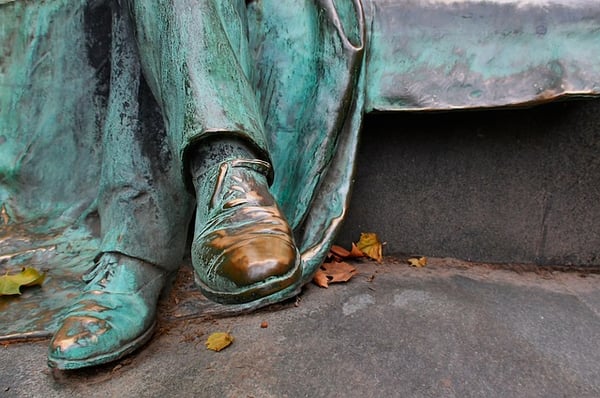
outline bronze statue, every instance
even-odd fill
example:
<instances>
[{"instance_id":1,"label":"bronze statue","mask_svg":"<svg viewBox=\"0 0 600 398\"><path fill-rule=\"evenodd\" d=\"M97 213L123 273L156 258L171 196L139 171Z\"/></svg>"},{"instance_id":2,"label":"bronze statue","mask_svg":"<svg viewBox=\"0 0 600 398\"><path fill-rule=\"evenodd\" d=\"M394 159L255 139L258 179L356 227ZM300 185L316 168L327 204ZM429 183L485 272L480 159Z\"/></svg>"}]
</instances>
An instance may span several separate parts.
<instances>
[{"instance_id":1,"label":"bronze statue","mask_svg":"<svg viewBox=\"0 0 600 398\"><path fill-rule=\"evenodd\" d=\"M13 48L0 50L0 87L12 87L0 95L0 203L7 216L5 232L39 219L41 214L51 219L47 230L74 225L84 228L87 218L98 209L101 228L94 267L84 276L87 286L65 315L49 346L49 365L69 370L115 360L137 348L150 338L155 322L157 300L170 274L177 269L183 257L190 220L195 216L191 254L198 287L211 300L251 309L295 295L321 263L346 212L362 113L377 110L428 110L523 104L574 94L599 94L597 53L584 59L569 43L576 42L586 51L598 41L592 33L600 21L582 17L596 5L588 2L568 10L555 1L552 13L541 13L533 0L521 6L509 1L461 2L330 1L152 0L55 0L51 5L9 1L0 6L4 38ZM498 7L523 18L494 20L497 24L517 24L505 35L489 22ZM531 55L532 62L511 62L517 57L510 43L527 46L536 40L537 52ZM398 24L398 17L403 16L436 20L435 26ZM466 32L470 26L476 31L490 30L484 41ZM38 155L51 146L55 150L45 157ZM458 40L447 33L456 27ZM559 22L542 19L558 15ZM69 150L56 149L63 141Z\"/></svg>"},{"instance_id":2,"label":"bronze statue","mask_svg":"<svg viewBox=\"0 0 600 398\"><path fill-rule=\"evenodd\" d=\"M49 365L67 370L114 360L141 346L152 335L158 298L169 274L176 270L183 258L189 222L196 211L191 251L198 287L208 298L243 309L254 308L294 296L318 266L343 216L353 163L345 161L356 146L358 118L347 120L348 110L358 103L353 91L361 69L363 24L360 3L349 3L353 11L340 16L332 1L295 3L284 8L283 3L203 0L93 2L86 7L111 7L110 65L97 61L110 69L102 129L99 189L96 202L101 226L98 254L91 270L84 277L86 287L66 312L49 346ZM7 4L8 9L24 20L31 17L39 28L55 29L54 20L64 12L69 23L76 7L67 10L68 0L59 5ZM23 221L27 214L7 197L2 200L11 220ZM340 23L345 21L358 43L348 41ZM16 126L21 124L12 113L2 117ZM33 41L26 49L36 51L41 46ZM306 21L290 30L291 21ZM93 19L84 15L83 23L92 24ZM324 51L331 51L327 59L320 55ZM304 35L304 43L294 39ZM340 183L327 182L341 177ZM279 50L286 41L286 51Z\"/></svg>"},{"instance_id":3,"label":"bronze statue","mask_svg":"<svg viewBox=\"0 0 600 398\"><path fill-rule=\"evenodd\" d=\"M130 61L138 54L145 79L164 116L167 140L173 156L179 158L174 167L181 167L181 180L187 180L187 187L154 186L162 180L140 175L135 163L143 154L110 153L116 142L105 141L100 216L120 211L121 203L125 203L124 218L141 215L126 231L119 225L104 225L102 252L93 270L86 277L88 285L66 316L62 325L50 343L49 365L61 368L74 368L102 363L118 358L143 344L153 333L157 301L168 275L182 256L183 233L177 242L172 241L174 233L161 224L155 227L166 229L151 236L146 229L154 222L148 215L161 211L170 218L179 212L183 217L173 227L186 233L192 200L182 200L180 191L187 189L195 193L196 209L192 257L198 285L207 297L228 304L251 303L256 306L269 301L269 296L277 293L282 299L298 290L301 279L300 257L290 227L268 188L273 177L256 98L249 79L248 41L244 33L247 28L244 2L178 1L127 1L132 16L121 15L122 41L114 43L120 56L112 62ZM154 248L162 252L174 245L180 247L175 258L162 262L138 249L145 246L147 239L159 239ZM129 91L134 83L129 80L115 82L128 72L119 70L116 66L113 86ZM127 126L113 126L105 135L121 141ZM127 98L111 92L119 114L125 112ZM153 195L168 197L159 203L149 200ZM128 155L134 159L130 164L123 162ZM105 218L120 224L120 220L110 216ZM149 164L150 170L157 170L161 166ZM133 145L128 149L133 152L141 147ZM149 162L159 160L150 156L144 159ZM138 188L133 184L142 177ZM131 174L125 178L118 178L124 173Z\"/></svg>"}]
</instances>

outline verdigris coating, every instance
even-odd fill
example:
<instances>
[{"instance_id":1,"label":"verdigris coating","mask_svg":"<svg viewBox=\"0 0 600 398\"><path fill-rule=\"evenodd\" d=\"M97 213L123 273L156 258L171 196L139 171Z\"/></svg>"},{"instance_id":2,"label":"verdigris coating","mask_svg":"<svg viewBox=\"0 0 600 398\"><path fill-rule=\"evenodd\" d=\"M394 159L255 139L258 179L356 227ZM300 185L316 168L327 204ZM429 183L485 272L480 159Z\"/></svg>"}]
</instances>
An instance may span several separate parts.
<instances>
[{"instance_id":1,"label":"verdigris coating","mask_svg":"<svg viewBox=\"0 0 600 398\"><path fill-rule=\"evenodd\" d=\"M485 108L504 106L531 105L566 96L599 94L599 81L600 47L597 30L600 23L600 3L589 0L469 0L455 1L443 0L421 1L375 0L366 9L373 27L369 36L366 111L416 111Z\"/></svg>"},{"instance_id":2,"label":"verdigris coating","mask_svg":"<svg viewBox=\"0 0 600 398\"><path fill-rule=\"evenodd\" d=\"M4 1L0 3L0 189L3 269L17 268L40 253L51 271L68 265L77 271L96 262L82 296L60 316L63 320L52 340L49 353L50 366L76 368L114 360L138 347L152 334L157 298L168 276L182 262L191 218L196 210L191 257L200 289L210 298L248 309L294 295L319 266L343 220L349 198L362 113L374 110L441 110L528 104L574 95L597 95L600 91L600 6L590 0L510 1L310 1L122 0L57 0L49 2ZM43 325L8 328L3 335L25 336L57 326L45 320ZM2 303L8 314L18 312L19 303L15 300Z\"/></svg>"},{"instance_id":3,"label":"verdigris coating","mask_svg":"<svg viewBox=\"0 0 600 398\"><path fill-rule=\"evenodd\" d=\"M303 258L305 279L309 278L342 218L349 188L353 157L362 106L361 73L365 28L361 3L350 2L340 10L333 2L250 2L247 12L248 27L219 21L222 31L225 26L235 32L221 31L222 40L204 44L198 37L181 49L183 58L196 50L203 63L223 64L217 59L224 54L202 53L200 49L212 45L218 50L231 47L224 38L249 31L247 51L233 51L240 65L221 66L219 75L212 71L209 78L186 71L188 82L176 80L160 67L154 72L172 92L164 93L165 98L175 97L175 92L187 91L182 100L202 103L186 116L174 109L186 109L186 103L175 104L165 100L165 116L152 92L159 92L158 83L143 76L139 53L150 59L145 64L148 68L169 61L172 68L185 68L186 59L172 60L154 48L138 51L129 14L111 1L60 0L47 5L18 1L2 4L2 85L1 108L2 175L0 197L10 225L25 224L44 216L55 228L67 226L100 208L102 232L101 250L122 252L127 247L130 255L172 268L177 266L183 253L187 228L195 203L183 163L188 144L205 136L225 132L247 137L264 159L269 158L275 172L271 190L295 233ZM189 17L188 7L197 8L198 18L222 21L228 10L219 10L226 2L180 2L182 15ZM247 111L239 101L247 97ZM139 25L137 38L144 43ZM147 2L139 7L152 9Z\"/></svg>"},{"instance_id":4,"label":"verdigris coating","mask_svg":"<svg viewBox=\"0 0 600 398\"><path fill-rule=\"evenodd\" d=\"M32 19L28 26L44 26L46 34L9 36L9 40L25 40L22 53L9 49L11 71L22 83L8 74L6 81L16 89L7 96L3 119L15 126L2 135L19 143L23 138L18 128L31 118L20 119L34 103L53 108L58 127L47 134L55 149L61 136L60 117L74 114L83 101L64 104L54 102L51 89L42 96L34 96L31 75L47 67L41 91L58 73L47 57L83 54L70 66L78 77L88 64L90 54L97 58L96 72L69 88L70 79L60 87L66 97L84 87L95 96L95 139L80 144L98 157L98 162L78 162L68 156L49 159L24 150L18 153L31 161L31 170L42 174L72 163L69 173L76 174L77 168L90 167L88 185L96 188L75 218L65 217L69 204L42 212L54 229L74 224L84 230L97 208L100 224L98 254L83 293L62 314L62 320L50 344L48 365L68 370L118 359L145 342L154 326L156 303L168 274L176 269L184 254L187 230L195 207L196 217L192 255L199 287L209 297L244 309L275 302L294 295L319 264L341 222L349 192L354 153L361 113L362 91L356 89L361 77L365 19L359 2L348 3L339 9L333 2L274 3L199 1L66 2L35 5L15 1L2 6L4 20ZM20 202L17 197L30 193L20 189L22 164L17 161L8 164L6 174L18 177L7 186L2 205L7 234L34 224L36 202ZM51 30L64 28L61 18L73 23L72 35L81 48L70 47L58 54ZM195 159L205 145L215 145L211 167ZM77 191L79 185L66 175L56 178L68 190ZM20 56L32 54L31 67L23 74ZM89 135L76 121L70 133ZM12 256L13 264L26 262L24 257ZM41 174L37 181L42 185L51 182ZM78 251L77 240L70 241L70 250ZM26 27L16 24L9 34ZM99 33L90 35L91 25ZM45 54L39 56L40 41ZM226 150L228 143L238 149Z\"/></svg>"}]
</instances>

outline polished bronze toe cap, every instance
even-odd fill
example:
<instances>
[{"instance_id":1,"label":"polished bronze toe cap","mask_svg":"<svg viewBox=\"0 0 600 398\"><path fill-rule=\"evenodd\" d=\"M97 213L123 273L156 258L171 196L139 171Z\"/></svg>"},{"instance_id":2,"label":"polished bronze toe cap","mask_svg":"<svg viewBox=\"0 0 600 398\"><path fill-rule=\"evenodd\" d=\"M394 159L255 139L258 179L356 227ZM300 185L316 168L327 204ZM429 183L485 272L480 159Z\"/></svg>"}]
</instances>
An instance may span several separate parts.
<instances>
[{"instance_id":1,"label":"polished bronze toe cap","mask_svg":"<svg viewBox=\"0 0 600 398\"><path fill-rule=\"evenodd\" d=\"M276 277L284 275L292 269L296 262L296 251L292 241L287 239L283 239L277 236L264 235L257 236L249 242L244 242L238 246L229 249L223 255L223 260L220 271L221 274L239 286L251 285L258 282L265 281L272 277Z\"/></svg>"}]
</instances>

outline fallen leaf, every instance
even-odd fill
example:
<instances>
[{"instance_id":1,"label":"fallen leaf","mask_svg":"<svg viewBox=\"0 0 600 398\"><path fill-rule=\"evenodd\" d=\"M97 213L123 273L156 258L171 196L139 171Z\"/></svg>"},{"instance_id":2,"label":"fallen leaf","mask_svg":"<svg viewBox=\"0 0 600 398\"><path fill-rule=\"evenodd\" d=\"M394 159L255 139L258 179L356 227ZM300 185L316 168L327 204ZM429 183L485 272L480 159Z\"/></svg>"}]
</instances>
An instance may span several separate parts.
<instances>
[{"instance_id":1,"label":"fallen leaf","mask_svg":"<svg viewBox=\"0 0 600 398\"><path fill-rule=\"evenodd\" d=\"M356 268L353 266L345 262L336 262L332 263L326 263L321 266L321 268L327 276L329 283L346 282L352 278L356 272Z\"/></svg>"},{"instance_id":2,"label":"fallen leaf","mask_svg":"<svg viewBox=\"0 0 600 398\"><path fill-rule=\"evenodd\" d=\"M21 294L20 289L22 287L37 285L41 285L45 278L45 274L41 273L35 269L30 267L26 267L19 274L8 275L8 274L0 276L0 295L17 295Z\"/></svg>"},{"instance_id":3,"label":"fallen leaf","mask_svg":"<svg viewBox=\"0 0 600 398\"><path fill-rule=\"evenodd\" d=\"M377 261L377 262L381 262L383 257L382 254L382 244L375 233L361 233L360 239L356 246L363 253L368 257Z\"/></svg>"},{"instance_id":4,"label":"fallen leaf","mask_svg":"<svg viewBox=\"0 0 600 398\"><path fill-rule=\"evenodd\" d=\"M333 262L329 263L324 263L316 273L313 279L314 283L321 287L327 288L329 283L333 283L346 282L352 278L356 272L356 268L345 262Z\"/></svg>"},{"instance_id":5,"label":"fallen leaf","mask_svg":"<svg viewBox=\"0 0 600 398\"><path fill-rule=\"evenodd\" d=\"M366 254L360 249L359 249L355 243L352 243L352 247L350 252L348 258L356 258L365 257Z\"/></svg>"},{"instance_id":6,"label":"fallen leaf","mask_svg":"<svg viewBox=\"0 0 600 398\"><path fill-rule=\"evenodd\" d=\"M427 265L427 258L423 256L424 257L414 258L410 258L407 260L410 265L414 267L420 268L423 267Z\"/></svg>"},{"instance_id":7,"label":"fallen leaf","mask_svg":"<svg viewBox=\"0 0 600 398\"><path fill-rule=\"evenodd\" d=\"M330 250L329 255L334 257L334 260L339 262L345 259L358 258L363 257L366 255L353 243L350 251L340 246L334 245Z\"/></svg>"},{"instance_id":8,"label":"fallen leaf","mask_svg":"<svg viewBox=\"0 0 600 398\"><path fill-rule=\"evenodd\" d=\"M331 253L341 258L347 258L350 254L351 252L346 249L342 247L337 245L333 245L330 250Z\"/></svg>"},{"instance_id":9,"label":"fallen leaf","mask_svg":"<svg viewBox=\"0 0 600 398\"><path fill-rule=\"evenodd\" d=\"M323 271L321 269L317 270L313 278L313 282L318 286L324 288L328 288L328 282L327 274Z\"/></svg>"},{"instance_id":10,"label":"fallen leaf","mask_svg":"<svg viewBox=\"0 0 600 398\"><path fill-rule=\"evenodd\" d=\"M217 332L210 335L207 340L205 344L208 349L215 351L220 351L232 344L234 340L233 336L231 334L224 332Z\"/></svg>"}]
</instances>

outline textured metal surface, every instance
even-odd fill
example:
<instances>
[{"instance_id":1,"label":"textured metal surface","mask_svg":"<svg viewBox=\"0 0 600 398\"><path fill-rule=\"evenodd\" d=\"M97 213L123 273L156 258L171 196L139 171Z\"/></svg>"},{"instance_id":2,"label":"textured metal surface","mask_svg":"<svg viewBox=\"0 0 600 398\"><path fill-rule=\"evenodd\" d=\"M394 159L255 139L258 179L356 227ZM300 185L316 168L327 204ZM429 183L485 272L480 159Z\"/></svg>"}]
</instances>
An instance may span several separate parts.
<instances>
[{"instance_id":1,"label":"textured metal surface","mask_svg":"<svg viewBox=\"0 0 600 398\"><path fill-rule=\"evenodd\" d=\"M246 11L244 1L183 0L172 2L58 0L51 3L11 2L0 7L0 176L0 205L9 221L0 226L2 232L11 233L11 225L37 221L41 216L48 220L39 234L74 225L89 233L85 221L91 213L100 215L100 243L94 241L93 252L119 252L172 270L178 266L185 252L186 234L195 201L184 184L189 175L183 153L205 135L245 138L262 153L268 149L276 175L271 191L293 230L301 257L301 279L306 283L319 265L340 226L348 204L363 104L362 76L365 24L359 0L337 4L331 0L250 2ZM38 312L35 305L24 299L14 301L13 321L52 317L43 330L53 329L56 311ZM89 261L85 239L74 235L63 253L87 269ZM58 274L64 265L60 256L49 256L45 266ZM4 265L11 269L21 264L11 260ZM32 329L20 322L21 333ZM0 254L9 253L6 247L0 247ZM127 12L116 5L129 5ZM25 311L19 315L19 303Z\"/></svg>"},{"instance_id":2,"label":"textured metal surface","mask_svg":"<svg viewBox=\"0 0 600 398\"><path fill-rule=\"evenodd\" d=\"M221 303L236 304L250 302L272 295L287 296L299 288L301 276L300 257L293 238L293 233L275 200L270 193L266 181L272 170L268 163L260 160L243 160L237 159L216 165L208 173L212 178L204 177L199 184L198 196L207 201L198 203L194 236L191 253L199 287L206 296Z\"/></svg>"},{"instance_id":3,"label":"textured metal surface","mask_svg":"<svg viewBox=\"0 0 600 398\"><path fill-rule=\"evenodd\" d=\"M65 229L48 231L43 225L27 224L7 226L0 225L0 273L15 272L23 266L33 267L47 273L43 286L22 289L22 296L0 296L0 340L24 340L50 336L55 330L62 317L62 310L78 297L84 285L80 277L93 263L94 257L97 253L99 240L86 229Z\"/></svg>"},{"instance_id":4,"label":"textured metal surface","mask_svg":"<svg viewBox=\"0 0 600 398\"><path fill-rule=\"evenodd\" d=\"M600 2L593 0L538 0L514 1L506 0L462 1L434 0L420 1L374 0L365 8L371 23L367 76L367 110L441 110L535 104L566 96L600 95Z\"/></svg>"},{"instance_id":5,"label":"textured metal surface","mask_svg":"<svg viewBox=\"0 0 600 398\"><path fill-rule=\"evenodd\" d=\"M0 226L10 238L0 248L7 270L39 256L52 272L69 281L99 251L117 251L173 269L180 263L193 200L184 186L184 150L203 133L223 133L254 140L257 148L268 149L275 171L272 193L292 227L302 259L303 281L308 281L325 254L346 213L365 98L368 110L430 110L530 104L566 95L598 94L600 57L600 4L590 1L370 1L257 1L248 3L248 32L224 2L197 0L206 10L160 8L162 19L153 22L149 2L132 2L139 43L133 42L129 19L102 1L60 0L51 3L9 2L0 7L0 191L0 205L9 221ZM3 309L11 307L12 321L22 331L51 329L58 301L44 301L42 294L17 309L17 300L2 301ZM19 238L12 226L44 217L50 222L25 231L18 255L6 243ZM98 208L100 213L103 245L82 222ZM70 225L81 227L60 241L60 251L54 252L54 232ZM201 34L195 40L171 34L173 25ZM49 283L38 291L60 295L74 294ZM34 233L48 247L26 240ZM152 38L163 36L152 29L169 33L165 43ZM193 60L201 73L192 73L187 69ZM205 23L208 31L195 24L196 19ZM208 119L220 121L215 125L202 124ZM249 46L231 46L247 39ZM219 30L219 41L208 33ZM204 90L220 100L200 95ZM367 60L362 56L370 43ZM53 312L41 310L53 305ZM182 7L193 3L181 0ZM42 329L35 322L46 322Z\"/></svg>"}]
</instances>

